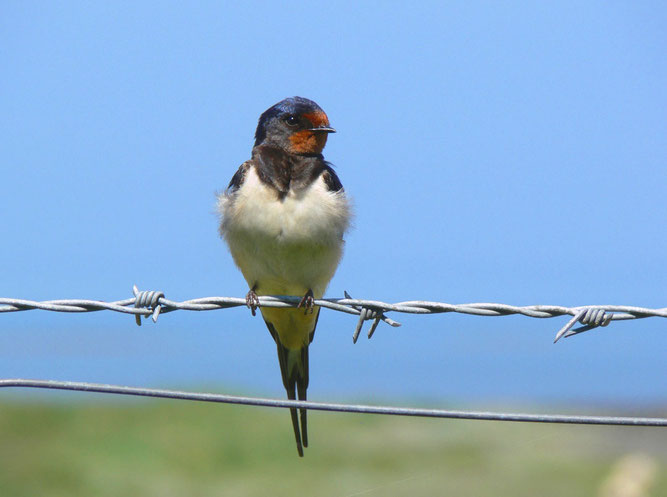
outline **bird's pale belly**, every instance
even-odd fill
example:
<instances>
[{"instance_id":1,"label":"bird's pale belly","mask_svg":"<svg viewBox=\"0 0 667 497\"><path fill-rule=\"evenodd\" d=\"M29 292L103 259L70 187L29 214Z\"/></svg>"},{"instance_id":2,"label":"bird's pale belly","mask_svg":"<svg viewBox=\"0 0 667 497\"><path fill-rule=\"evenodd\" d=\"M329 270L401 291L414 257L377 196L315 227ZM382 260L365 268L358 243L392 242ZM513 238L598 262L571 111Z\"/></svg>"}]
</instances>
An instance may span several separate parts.
<instances>
[{"instance_id":1,"label":"bird's pale belly","mask_svg":"<svg viewBox=\"0 0 667 497\"><path fill-rule=\"evenodd\" d=\"M256 295L283 295L304 296L308 290L312 290L314 298L321 298L335 270L341 255L341 247L320 245L312 243L286 243L277 239L269 240L265 237L249 234L235 234L233 243L230 239L230 246L233 258L241 270L250 288L255 288ZM280 337L280 341L286 348L299 350L308 343L310 334L314 328L319 309L316 305L312 312L305 313L303 309L283 309L264 307L259 308L264 318L272 323Z\"/></svg>"},{"instance_id":2,"label":"bird's pale belly","mask_svg":"<svg viewBox=\"0 0 667 497\"><path fill-rule=\"evenodd\" d=\"M343 241L342 236L348 224L349 208L344 195L328 191L321 179L300 192L291 191L281 200L275 191L260 182L253 170L247 176L243 186L232 203L222 200L223 223L221 229L236 264L240 269L249 286L258 295L290 295L302 297L310 290L315 298L322 298L342 255ZM261 308L263 316L273 324L280 337L280 341L285 347L299 349L308 343L309 334L314 328L319 308L315 308L313 313L304 314L304 309L289 309Z\"/></svg>"},{"instance_id":3,"label":"bird's pale belly","mask_svg":"<svg viewBox=\"0 0 667 497\"><path fill-rule=\"evenodd\" d=\"M309 288L317 298L322 296L341 258L343 242L342 236L347 226L349 210L344 196L327 191L321 179L301 192L290 191L285 198L279 199L276 191L263 184L257 177L254 171L250 171L233 204L222 202L223 217L222 232L228 244L233 257L251 288L257 284L257 294L278 294L303 295Z\"/></svg>"},{"instance_id":4,"label":"bird's pale belly","mask_svg":"<svg viewBox=\"0 0 667 497\"><path fill-rule=\"evenodd\" d=\"M236 232L228 234L230 250L236 263L241 270L250 288L254 287L257 295L291 295L302 296L311 289L316 299L322 297L342 255L342 246L321 244L310 242L287 242L275 237L269 237L255 233Z\"/></svg>"}]
</instances>

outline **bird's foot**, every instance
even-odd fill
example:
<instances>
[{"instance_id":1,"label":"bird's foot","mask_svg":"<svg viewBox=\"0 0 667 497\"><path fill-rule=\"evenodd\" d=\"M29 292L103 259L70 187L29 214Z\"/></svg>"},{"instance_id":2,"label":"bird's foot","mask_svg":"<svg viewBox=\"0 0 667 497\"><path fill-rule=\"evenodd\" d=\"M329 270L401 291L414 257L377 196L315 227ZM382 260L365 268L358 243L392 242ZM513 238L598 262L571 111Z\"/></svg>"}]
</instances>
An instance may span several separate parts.
<instances>
[{"instance_id":1,"label":"bird's foot","mask_svg":"<svg viewBox=\"0 0 667 497\"><path fill-rule=\"evenodd\" d=\"M257 295L253 288L246 294L246 306L251 310L252 316L256 316L256 309L260 307L260 303Z\"/></svg>"},{"instance_id":2,"label":"bird's foot","mask_svg":"<svg viewBox=\"0 0 667 497\"><path fill-rule=\"evenodd\" d=\"M309 289L299 303L297 307L298 308L304 307L305 311L304 314L313 313L314 309L314 296L312 290Z\"/></svg>"}]
</instances>

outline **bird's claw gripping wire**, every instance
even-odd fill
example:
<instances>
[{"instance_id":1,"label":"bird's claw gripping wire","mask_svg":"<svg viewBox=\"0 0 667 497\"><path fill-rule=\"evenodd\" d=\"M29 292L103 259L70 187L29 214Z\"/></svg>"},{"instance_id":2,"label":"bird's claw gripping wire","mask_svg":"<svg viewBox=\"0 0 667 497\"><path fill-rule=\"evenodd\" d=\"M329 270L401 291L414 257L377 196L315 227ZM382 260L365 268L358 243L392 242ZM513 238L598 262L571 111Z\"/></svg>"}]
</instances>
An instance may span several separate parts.
<instances>
[{"instance_id":1,"label":"bird's claw gripping wire","mask_svg":"<svg viewBox=\"0 0 667 497\"><path fill-rule=\"evenodd\" d=\"M133 293L135 297L135 308L146 308L152 310L152 320L156 323L162 309L158 299L165 297L164 292L154 291L139 291L135 284L133 287ZM141 326L141 317L139 314L135 314L135 318L137 326Z\"/></svg>"},{"instance_id":2,"label":"bird's claw gripping wire","mask_svg":"<svg viewBox=\"0 0 667 497\"><path fill-rule=\"evenodd\" d=\"M252 316L256 316L256 309L260 307L259 299L257 295L254 290L255 286L246 294L246 305L251 311Z\"/></svg>"},{"instance_id":3,"label":"bird's claw gripping wire","mask_svg":"<svg viewBox=\"0 0 667 497\"><path fill-rule=\"evenodd\" d=\"M312 314L314 311L314 296L312 290L309 289L306 293L302 298L296 308L304 308L304 314L308 314L308 313Z\"/></svg>"},{"instance_id":4,"label":"bird's claw gripping wire","mask_svg":"<svg viewBox=\"0 0 667 497\"><path fill-rule=\"evenodd\" d=\"M608 325L612 319L613 314L602 309L593 307L587 307L589 308L580 309L570 320L564 327L559 330L555 337L554 342L555 343L563 337L568 337L601 326L603 327ZM571 328L578 322L579 322L585 326L574 329Z\"/></svg>"},{"instance_id":5,"label":"bird's claw gripping wire","mask_svg":"<svg viewBox=\"0 0 667 497\"><path fill-rule=\"evenodd\" d=\"M366 307L353 305L351 306L361 312L353 336L353 343L356 343L365 320L373 320L368 333L368 340L372 337L380 321L384 321L394 327L400 326L400 323L387 318L382 311ZM352 299L348 292L344 291L345 298Z\"/></svg>"}]
</instances>

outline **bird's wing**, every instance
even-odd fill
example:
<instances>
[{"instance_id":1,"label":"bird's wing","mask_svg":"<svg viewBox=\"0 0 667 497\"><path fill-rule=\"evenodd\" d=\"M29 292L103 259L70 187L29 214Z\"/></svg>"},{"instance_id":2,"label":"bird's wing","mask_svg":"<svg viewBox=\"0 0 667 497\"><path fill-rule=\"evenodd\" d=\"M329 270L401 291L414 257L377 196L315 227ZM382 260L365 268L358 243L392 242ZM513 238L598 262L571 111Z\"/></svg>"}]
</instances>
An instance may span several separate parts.
<instances>
[{"instance_id":1,"label":"bird's wing","mask_svg":"<svg viewBox=\"0 0 667 497\"><path fill-rule=\"evenodd\" d=\"M232 193L239 189L243 183L247 172L251 166L251 161L245 161L239 168L233 176L227 188L227 193Z\"/></svg>"},{"instance_id":2,"label":"bird's wing","mask_svg":"<svg viewBox=\"0 0 667 497\"><path fill-rule=\"evenodd\" d=\"M343 186L339 178L335 172L331 164L325 161L324 170L322 176L323 180L329 191L336 192L344 190Z\"/></svg>"}]
</instances>

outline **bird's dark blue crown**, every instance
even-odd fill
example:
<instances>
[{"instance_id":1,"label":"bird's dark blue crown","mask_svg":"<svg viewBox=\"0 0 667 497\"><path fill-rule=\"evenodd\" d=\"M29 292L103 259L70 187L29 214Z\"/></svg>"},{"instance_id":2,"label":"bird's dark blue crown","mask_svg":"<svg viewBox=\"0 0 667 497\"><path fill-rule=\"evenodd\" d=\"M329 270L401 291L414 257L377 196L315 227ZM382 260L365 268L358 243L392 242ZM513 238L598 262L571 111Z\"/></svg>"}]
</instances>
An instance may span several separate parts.
<instances>
[{"instance_id":1,"label":"bird's dark blue crown","mask_svg":"<svg viewBox=\"0 0 667 497\"><path fill-rule=\"evenodd\" d=\"M300 115L317 112L323 112L320 106L314 101L301 97L296 96L282 100L271 107L261 114L255 134L255 146L259 145L266 137L267 125L272 119L287 115Z\"/></svg>"}]
</instances>

